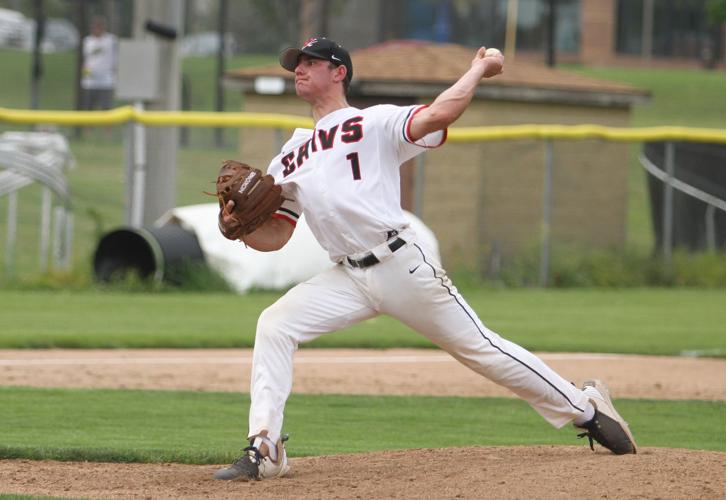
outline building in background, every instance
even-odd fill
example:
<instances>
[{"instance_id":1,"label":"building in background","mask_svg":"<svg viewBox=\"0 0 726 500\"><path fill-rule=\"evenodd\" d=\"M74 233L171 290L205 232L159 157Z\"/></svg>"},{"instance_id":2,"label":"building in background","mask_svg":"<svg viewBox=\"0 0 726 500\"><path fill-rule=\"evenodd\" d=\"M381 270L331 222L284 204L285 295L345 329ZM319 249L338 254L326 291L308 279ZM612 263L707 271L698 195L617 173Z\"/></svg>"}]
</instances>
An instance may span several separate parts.
<instances>
[{"instance_id":1,"label":"building in background","mask_svg":"<svg viewBox=\"0 0 726 500\"><path fill-rule=\"evenodd\" d=\"M548 43L548 25L551 5L556 4L554 43L558 61L588 64L655 64L662 63L692 65L705 64L711 60L723 66L726 31L723 24L714 26L709 23L706 11L707 0L481 0L428 2L421 0L382 0L378 2L342 2L344 7L328 14L332 18L321 24L317 16L312 23L302 20L302 34L318 33L322 24L328 27L326 32L331 38L345 40L350 47L358 48L389 39L416 39L455 43L473 47L479 45L505 47L511 42L506 36L514 37L517 57L528 59L544 59ZM508 14L516 14L516 29L507 35ZM307 0L314 4L323 0Z\"/></svg>"},{"instance_id":2,"label":"building in background","mask_svg":"<svg viewBox=\"0 0 726 500\"><path fill-rule=\"evenodd\" d=\"M588 64L668 64L725 66L726 27L709 23L706 11L707 0L361 0L180 0L185 10L184 34L191 36L215 30L221 2L226 1L230 35L241 53L276 53L286 46L295 45L315 34L338 39L354 50L392 39L412 39L455 43L471 47L483 45L502 47L515 45L516 57L545 60L549 43L550 6L555 4L554 48L558 61ZM86 34L78 13L86 10L86 16L103 15L109 19L109 31L121 36L129 36L135 0L43 0L46 17L73 20L80 35ZM34 17L34 0L0 0L0 8L20 10L29 20ZM0 46L9 34L12 12L0 12ZM515 29L507 30L509 21Z\"/></svg>"}]
</instances>

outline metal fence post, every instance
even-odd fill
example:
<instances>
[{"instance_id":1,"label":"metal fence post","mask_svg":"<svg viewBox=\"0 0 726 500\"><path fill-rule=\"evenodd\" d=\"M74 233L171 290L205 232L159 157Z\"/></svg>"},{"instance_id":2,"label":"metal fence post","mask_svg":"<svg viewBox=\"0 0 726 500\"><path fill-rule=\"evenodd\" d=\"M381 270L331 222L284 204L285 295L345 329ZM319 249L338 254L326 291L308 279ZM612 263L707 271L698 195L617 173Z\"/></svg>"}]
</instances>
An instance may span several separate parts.
<instances>
[{"instance_id":1,"label":"metal fence post","mask_svg":"<svg viewBox=\"0 0 726 500\"><path fill-rule=\"evenodd\" d=\"M68 207L64 208L65 216L65 232L63 242L63 255L61 264L62 269L67 270L70 268L71 262L74 219L72 211Z\"/></svg>"},{"instance_id":2,"label":"metal fence post","mask_svg":"<svg viewBox=\"0 0 726 500\"><path fill-rule=\"evenodd\" d=\"M146 164L147 160L146 153L146 134L145 125L137 121L133 126L133 167L131 196L130 219L130 225L133 227L142 227L144 218L146 182ZM136 101L134 104L135 109L140 112L144 112L144 105L142 101Z\"/></svg>"},{"instance_id":3,"label":"metal fence post","mask_svg":"<svg viewBox=\"0 0 726 500\"><path fill-rule=\"evenodd\" d=\"M710 203L706 208L705 213L706 244L708 250L712 252L716 252L716 241L715 218L715 211L716 207Z\"/></svg>"},{"instance_id":4,"label":"metal fence post","mask_svg":"<svg viewBox=\"0 0 726 500\"><path fill-rule=\"evenodd\" d=\"M65 214L62 206L56 206L53 210L53 241L52 245L53 261L53 267L57 269L62 268L63 258L63 245L65 222Z\"/></svg>"},{"instance_id":5,"label":"metal fence post","mask_svg":"<svg viewBox=\"0 0 726 500\"><path fill-rule=\"evenodd\" d=\"M665 143L665 170L666 176L664 181L662 234L663 234L662 248L664 259L666 264L670 264L672 258L673 238L673 220L674 216L673 197L673 188L672 183L675 171L674 156L674 143L670 141Z\"/></svg>"},{"instance_id":6,"label":"metal fence post","mask_svg":"<svg viewBox=\"0 0 726 500\"><path fill-rule=\"evenodd\" d=\"M47 272L48 267L48 255L49 243L50 225L52 202L52 195L51 190L47 187L43 187L42 191L41 214L40 232L39 253L39 268L41 273Z\"/></svg>"},{"instance_id":7,"label":"metal fence post","mask_svg":"<svg viewBox=\"0 0 726 500\"><path fill-rule=\"evenodd\" d=\"M14 253L16 244L17 228L17 191L8 192L8 209L7 216L6 239L6 247L5 260L6 276L10 278L13 274L14 260Z\"/></svg>"},{"instance_id":8,"label":"metal fence post","mask_svg":"<svg viewBox=\"0 0 726 500\"><path fill-rule=\"evenodd\" d=\"M545 139L545 165L543 195L541 238L540 261L540 269L539 282L541 287L546 287L548 283L550 259L551 231L552 189L553 165L553 145L551 139Z\"/></svg>"}]
</instances>

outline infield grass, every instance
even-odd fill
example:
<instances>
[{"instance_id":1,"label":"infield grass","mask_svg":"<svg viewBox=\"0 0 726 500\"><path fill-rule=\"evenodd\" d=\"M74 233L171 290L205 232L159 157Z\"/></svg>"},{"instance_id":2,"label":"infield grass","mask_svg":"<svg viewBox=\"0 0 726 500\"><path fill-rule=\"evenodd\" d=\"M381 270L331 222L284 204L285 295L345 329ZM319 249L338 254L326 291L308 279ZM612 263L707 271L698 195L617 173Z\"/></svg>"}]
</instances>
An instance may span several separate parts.
<instances>
[{"instance_id":1,"label":"infield grass","mask_svg":"<svg viewBox=\"0 0 726 500\"><path fill-rule=\"evenodd\" d=\"M664 289L498 289L475 288L462 291L464 296L486 325L506 338L533 350L541 351L626 353L660 355L677 355L687 351L700 351L713 356L726 357L726 289ZM201 293L120 293L98 289L89 291L0 291L0 348L68 347L73 348L138 347L252 347L258 314L279 297L279 293L261 292L244 295ZM392 318L382 316L359 324L345 331L322 337L309 345L315 347L433 347L428 341Z\"/></svg>"},{"instance_id":2,"label":"infield grass","mask_svg":"<svg viewBox=\"0 0 726 500\"><path fill-rule=\"evenodd\" d=\"M249 396L240 394L172 391L35 389L0 387L0 420L4 425L0 440L0 458L144 462L225 463L235 457L244 445ZM584 453L589 453L585 441L577 441L574 429L567 427L559 431L552 428L524 402L517 399L495 398L293 395L287 405L285 431L292 435L288 448L291 456L325 455L391 449L552 444L570 445L582 443ZM640 446L688 448L726 451L726 433L722 432L726 409L725 402L618 400L618 409L629 422Z\"/></svg>"}]
</instances>

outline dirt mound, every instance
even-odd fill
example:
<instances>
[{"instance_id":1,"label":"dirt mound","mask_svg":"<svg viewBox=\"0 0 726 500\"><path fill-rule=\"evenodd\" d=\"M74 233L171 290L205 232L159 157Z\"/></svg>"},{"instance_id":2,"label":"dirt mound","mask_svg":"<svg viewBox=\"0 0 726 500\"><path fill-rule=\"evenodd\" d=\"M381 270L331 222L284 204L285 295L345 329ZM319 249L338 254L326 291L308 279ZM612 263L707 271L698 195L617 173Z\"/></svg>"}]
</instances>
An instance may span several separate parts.
<instances>
[{"instance_id":1,"label":"dirt mound","mask_svg":"<svg viewBox=\"0 0 726 500\"><path fill-rule=\"evenodd\" d=\"M217 467L173 464L128 464L14 461L0 461L2 492L35 495L56 495L97 498L297 498L623 498L726 498L726 484L718 479L726 467L726 453L654 448L644 449L638 455L616 456L604 451L593 453L585 447L538 446L534 447L490 447L427 449L292 459L293 473L291 477L275 480L248 483L215 481L210 477Z\"/></svg>"}]
</instances>

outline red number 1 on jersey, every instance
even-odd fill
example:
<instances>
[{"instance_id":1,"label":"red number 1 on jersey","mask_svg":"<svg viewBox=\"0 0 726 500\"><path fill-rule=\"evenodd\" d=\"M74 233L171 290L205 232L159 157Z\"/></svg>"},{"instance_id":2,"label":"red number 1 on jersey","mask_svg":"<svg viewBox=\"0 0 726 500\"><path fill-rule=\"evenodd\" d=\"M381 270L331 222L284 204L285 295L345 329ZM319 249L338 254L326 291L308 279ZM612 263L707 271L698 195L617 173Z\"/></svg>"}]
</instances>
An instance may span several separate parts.
<instances>
[{"instance_id":1,"label":"red number 1 on jersey","mask_svg":"<svg viewBox=\"0 0 726 500\"><path fill-rule=\"evenodd\" d=\"M358 153L354 152L347 155L346 158L350 161L354 180L361 180L360 166L359 162Z\"/></svg>"}]
</instances>

